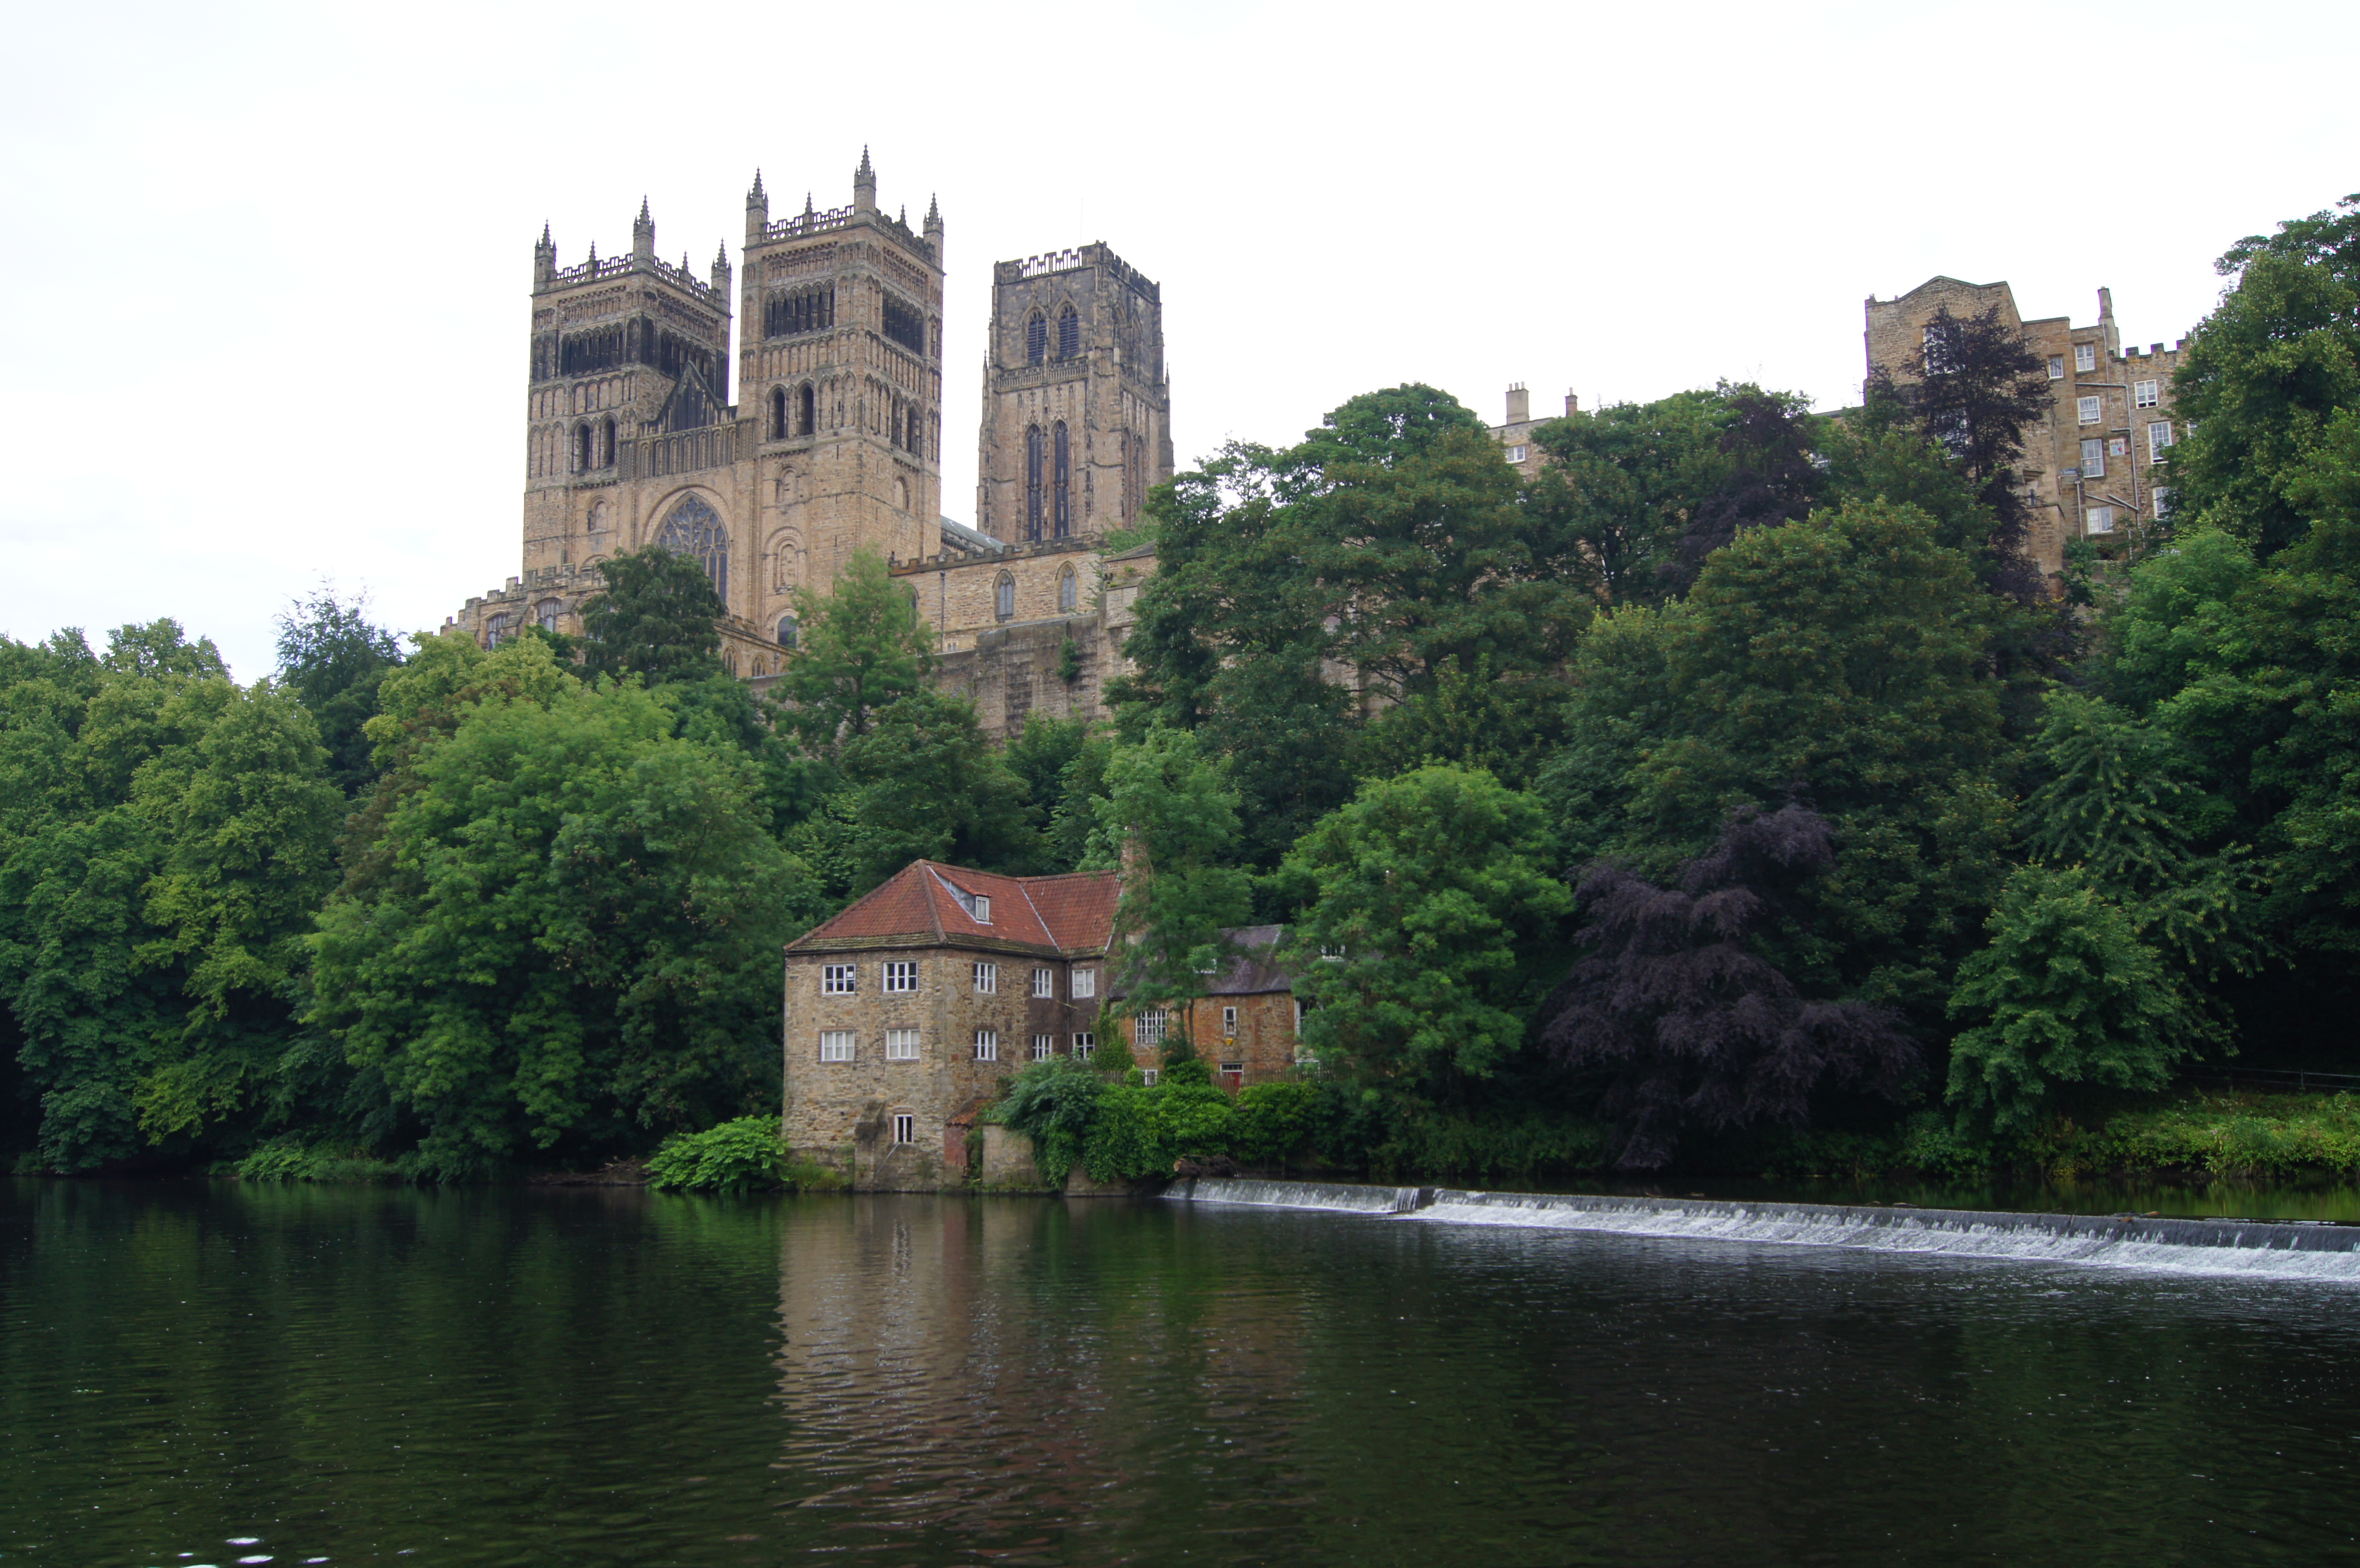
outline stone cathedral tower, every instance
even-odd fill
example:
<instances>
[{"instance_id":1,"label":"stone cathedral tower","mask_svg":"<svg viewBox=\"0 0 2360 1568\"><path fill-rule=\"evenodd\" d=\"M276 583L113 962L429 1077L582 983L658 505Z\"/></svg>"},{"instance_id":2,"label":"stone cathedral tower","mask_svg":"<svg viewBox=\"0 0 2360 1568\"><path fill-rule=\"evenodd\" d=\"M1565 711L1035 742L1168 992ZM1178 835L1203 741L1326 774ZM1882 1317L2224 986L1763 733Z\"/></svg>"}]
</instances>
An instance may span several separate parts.
<instances>
[{"instance_id":1,"label":"stone cathedral tower","mask_svg":"<svg viewBox=\"0 0 2360 1568\"><path fill-rule=\"evenodd\" d=\"M931 208L921 233L879 208L876 175L864 148L848 205L771 221L759 173L748 197L737 352L743 404L729 403L733 273L724 247L705 281L655 256L654 223L643 201L628 255L561 267L547 229L535 249L521 572L499 592L471 600L454 621L490 644L530 623L578 633L582 602L604 586L595 565L611 555L660 543L703 563L729 613L722 624L725 662L746 677L771 674L794 631L791 595L800 584L827 584L859 547L905 560L939 552L943 219Z\"/></svg>"},{"instance_id":2,"label":"stone cathedral tower","mask_svg":"<svg viewBox=\"0 0 2360 1568\"><path fill-rule=\"evenodd\" d=\"M1099 244L994 266L980 433L977 528L1006 544L1095 536L1135 521L1149 487L1170 479L1174 469L1159 289Z\"/></svg>"}]
</instances>

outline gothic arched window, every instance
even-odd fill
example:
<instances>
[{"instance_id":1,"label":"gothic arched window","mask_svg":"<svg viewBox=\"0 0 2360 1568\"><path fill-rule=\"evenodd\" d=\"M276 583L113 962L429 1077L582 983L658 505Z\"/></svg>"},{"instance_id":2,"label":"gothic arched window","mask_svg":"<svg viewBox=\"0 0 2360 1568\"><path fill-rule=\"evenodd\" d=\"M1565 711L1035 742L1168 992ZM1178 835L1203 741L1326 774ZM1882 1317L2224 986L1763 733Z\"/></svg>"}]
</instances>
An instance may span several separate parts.
<instances>
[{"instance_id":1,"label":"gothic arched window","mask_svg":"<svg viewBox=\"0 0 2360 1568\"><path fill-rule=\"evenodd\" d=\"M1058 589L1059 610L1061 614L1072 615L1077 607L1077 577L1069 566L1061 575Z\"/></svg>"},{"instance_id":2,"label":"gothic arched window","mask_svg":"<svg viewBox=\"0 0 2360 1568\"><path fill-rule=\"evenodd\" d=\"M792 649L798 646L798 623L795 615L789 615L781 617L778 623L776 639L781 647Z\"/></svg>"},{"instance_id":3,"label":"gothic arched window","mask_svg":"<svg viewBox=\"0 0 2360 1568\"><path fill-rule=\"evenodd\" d=\"M1047 324L1045 317L1036 310L1029 318L1026 326L1026 356L1028 364L1041 364L1045 357L1047 336Z\"/></svg>"},{"instance_id":4,"label":"gothic arched window","mask_svg":"<svg viewBox=\"0 0 2360 1568\"><path fill-rule=\"evenodd\" d=\"M815 391L813 384L805 383L800 390L797 434L806 436L814 434L815 430Z\"/></svg>"},{"instance_id":5,"label":"gothic arched window","mask_svg":"<svg viewBox=\"0 0 2360 1568\"><path fill-rule=\"evenodd\" d=\"M553 634L559 630L559 620L562 609L562 602L554 597L541 601L535 608L535 622L543 630Z\"/></svg>"},{"instance_id":6,"label":"gothic arched window","mask_svg":"<svg viewBox=\"0 0 2360 1568\"><path fill-rule=\"evenodd\" d=\"M1054 426L1054 523L1055 538L1066 538L1071 530L1069 441L1066 424L1061 420Z\"/></svg>"},{"instance_id":7,"label":"gothic arched window","mask_svg":"<svg viewBox=\"0 0 2360 1568\"><path fill-rule=\"evenodd\" d=\"M512 618L508 613L503 612L493 615L486 619L484 643L486 648L496 648L509 636Z\"/></svg>"},{"instance_id":8,"label":"gothic arched window","mask_svg":"<svg viewBox=\"0 0 2360 1568\"><path fill-rule=\"evenodd\" d=\"M1076 356L1080 350L1080 334L1078 315L1071 305L1067 305L1061 313L1058 323L1058 358L1070 359Z\"/></svg>"},{"instance_id":9,"label":"gothic arched window","mask_svg":"<svg viewBox=\"0 0 2360 1568\"><path fill-rule=\"evenodd\" d=\"M602 467L611 467L616 463L617 453L617 431L616 420L609 419L603 422L603 457Z\"/></svg>"},{"instance_id":10,"label":"gothic arched window","mask_svg":"<svg viewBox=\"0 0 2360 1568\"><path fill-rule=\"evenodd\" d=\"M920 410L914 407L909 411L907 424L908 428L907 449L923 459L924 455L923 427Z\"/></svg>"},{"instance_id":11,"label":"gothic arched window","mask_svg":"<svg viewBox=\"0 0 2360 1568\"><path fill-rule=\"evenodd\" d=\"M576 427L574 434L574 469L578 472L586 472L593 467L593 433L590 426L586 423Z\"/></svg>"},{"instance_id":12,"label":"gothic arched window","mask_svg":"<svg viewBox=\"0 0 2360 1568\"><path fill-rule=\"evenodd\" d=\"M770 433L772 439L786 439L792 433L789 420L787 395L783 387L772 389L770 397L771 416Z\"/></svg>"},{"instance_id":13,"label":"gothic arched window","mask_svg":"<svg viewBox=\"0 0 2360 1568\"><path fill-rule=\"evenodd\" d=\"M1025 538L1036 540L1042 537L1043 506L1043 434L1038 425L1028 427L1026 434L1026 478L1027 493L1025 520Z\"/></svg>"},{"instance_id":14,"label":"gothic arched window","mask_svg":"<svg viewBox=\"0 0 2360 1568\"><path fill-rule=\"evenodd\" d=\"M1012 574L1002 572L995 585L995 618L1003 621L1012 619L1015 612L1015 581Z\"/></svg>"},{"instance_id":15,"label":"gothic arched window","mask_svg":"<svg viewBox=\"0 0 2360 1568\"><path fill-rule=\"evenodd\" d=\"M726 532L717 512L702 497L693 494L683 497L670 512L656 539L663 550L697 560L726 605L728 596L728 550Z\"/></svg>"}]
</instances>

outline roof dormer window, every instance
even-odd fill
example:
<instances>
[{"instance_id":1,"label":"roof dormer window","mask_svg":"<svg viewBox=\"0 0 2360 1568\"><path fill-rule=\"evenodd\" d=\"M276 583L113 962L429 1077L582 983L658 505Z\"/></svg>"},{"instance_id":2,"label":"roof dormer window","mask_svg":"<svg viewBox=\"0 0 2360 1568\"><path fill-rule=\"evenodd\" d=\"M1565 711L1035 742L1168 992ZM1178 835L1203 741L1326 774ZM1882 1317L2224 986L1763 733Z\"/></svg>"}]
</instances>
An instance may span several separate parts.
<instances>
[{"instance_id":1,"label":"roof dormer window","mask_svg":"<svg viewBox=\"0 0 2360 1568\"><path fill-rule=\"evenodd\" d=\"M937 880L958 902L967 914L978 924L990 924L990 898L966 890L938 876Z\"/></svg>"}]
</instances>

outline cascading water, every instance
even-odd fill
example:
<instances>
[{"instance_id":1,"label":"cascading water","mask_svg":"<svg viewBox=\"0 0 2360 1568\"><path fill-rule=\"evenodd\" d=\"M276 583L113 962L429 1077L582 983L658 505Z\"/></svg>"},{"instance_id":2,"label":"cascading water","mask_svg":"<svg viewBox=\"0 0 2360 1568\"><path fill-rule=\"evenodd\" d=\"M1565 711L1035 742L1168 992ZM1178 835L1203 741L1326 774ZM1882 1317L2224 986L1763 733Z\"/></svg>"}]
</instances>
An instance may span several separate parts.
<instances>
[{"instance_id":1,"label":"cascading water","mask_svg":"<svg viewBox=\"0 0 2360 1568\"><path fill-rule=\"evenodd\" d=\"M1196 1203L1335 1211L1407 1218L1422 1223L1523 1227L1653 1238L1817 1247L2027 1262L2072 1263L2162 1271L2360 1283L2360 1226L1738 1202L1501 1192L1322 1182L1202 1179L1175 1184L1166 1196Z\"/></svg>"}]
</instances>

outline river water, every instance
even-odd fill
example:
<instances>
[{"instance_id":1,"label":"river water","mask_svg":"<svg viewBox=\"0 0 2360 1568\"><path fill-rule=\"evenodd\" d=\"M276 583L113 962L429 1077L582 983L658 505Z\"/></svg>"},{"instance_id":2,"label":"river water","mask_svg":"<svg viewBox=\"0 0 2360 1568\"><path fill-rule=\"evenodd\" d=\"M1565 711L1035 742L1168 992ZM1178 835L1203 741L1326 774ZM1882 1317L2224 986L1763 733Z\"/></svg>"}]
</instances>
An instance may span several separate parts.
<instances>
[{"instance_id":1,"label":"river water","mask_svg":"<svg viewBox=\"0 0 2360 1568\"><path fill-rule=\"evenodd\" d=\"M15 1181L0 1184L0 1565L457 1564L930 1564L2224 1563L2360 1561L2360 1284L1493 1225L1151 1202L897 1197L700 1200L620 1190L468 1192Z\"/></svg>"}]
</instances>

